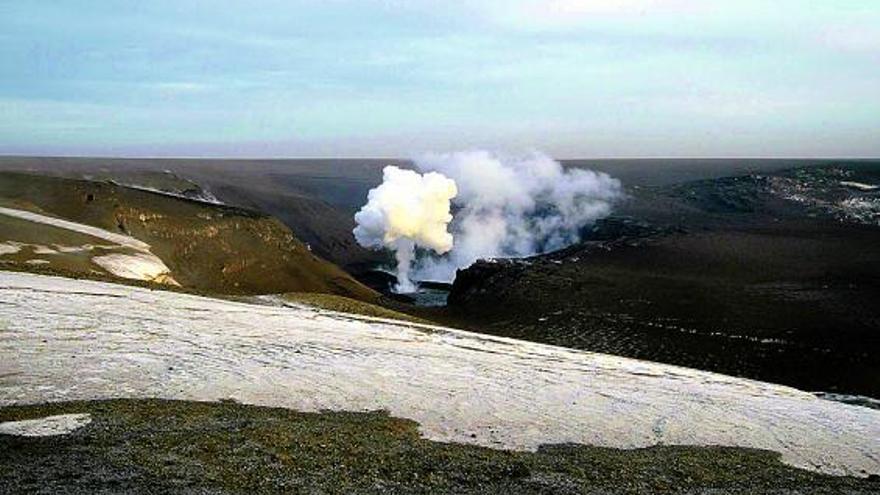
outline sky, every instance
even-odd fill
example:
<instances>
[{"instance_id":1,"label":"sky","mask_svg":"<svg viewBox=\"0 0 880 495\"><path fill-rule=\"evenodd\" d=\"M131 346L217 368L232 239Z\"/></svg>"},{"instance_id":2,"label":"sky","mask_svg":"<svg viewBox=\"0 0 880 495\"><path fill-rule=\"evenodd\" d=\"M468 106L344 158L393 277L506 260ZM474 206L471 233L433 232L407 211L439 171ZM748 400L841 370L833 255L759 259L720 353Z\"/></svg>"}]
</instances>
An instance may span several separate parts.
<instances>
[{"instance_id":1,"label":"sky","mask_svg":"<svg viewBox=\"0 0 880 495\"><path fill-rule=\"evenodd\" d=\"M880 157L880 0L445 0L284 0L246 1L0 0L0 154L233 157L405 157L427 152L482 148L512 153L539 149L558 158L649 157Z\"/></svg>"}]
</instances>

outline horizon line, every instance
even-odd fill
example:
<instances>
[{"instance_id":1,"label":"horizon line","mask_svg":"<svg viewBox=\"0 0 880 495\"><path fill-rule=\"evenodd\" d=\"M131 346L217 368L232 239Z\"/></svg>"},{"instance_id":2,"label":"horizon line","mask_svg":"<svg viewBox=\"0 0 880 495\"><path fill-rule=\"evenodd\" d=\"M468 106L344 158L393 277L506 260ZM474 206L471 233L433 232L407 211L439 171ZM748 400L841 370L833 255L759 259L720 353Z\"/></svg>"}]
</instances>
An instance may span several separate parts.
<instances>
[{"instance_id":1,"label":"horizon line","mask_svg":"<svg viewBox=\"0 0 880 495\"><path fill-rule=\"evenodd\" d=\"M412 157L368 156L341 155L337 156L255 156L251 157L243 156L182 155L178 156L131 155L47 154L24 154L16 153L8 154L0 152L0 159L17 158L80 159L93 159L160 160L193 160L254 161L330 160L378 160L411 161ZM830 160L873 161L880 160L880 156L603 156L591 157L579 156L560 157L549 155L553 159L559 161L594 160Z\"/></svg>"}]
</instances>

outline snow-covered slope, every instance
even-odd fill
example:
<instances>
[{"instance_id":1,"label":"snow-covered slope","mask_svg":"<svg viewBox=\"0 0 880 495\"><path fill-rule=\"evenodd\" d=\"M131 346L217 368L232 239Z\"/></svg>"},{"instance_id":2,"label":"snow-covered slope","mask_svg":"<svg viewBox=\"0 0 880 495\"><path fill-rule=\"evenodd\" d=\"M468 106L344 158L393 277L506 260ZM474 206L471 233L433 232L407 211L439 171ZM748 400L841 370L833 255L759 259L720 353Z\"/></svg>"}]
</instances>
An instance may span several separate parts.
<instances>
[{"instance_id":1,"label":"snow-covered slope","mask_svg":"<svg viewBox=\"0 0 880 495\"><path fill-rule=\"evenodd\" d=\"M149 251L150 246L143 242L130 236L110 232L103 229L40 214L28 211L4 207L0 207L0 214L14 217L29 221L53 226L103 239L113 243L140 251Z\"/></svg>"},{"instance_id":2,"label":"snow-covered slope","mask_svg":"<svg viewBox=\"0 0 880 495\"><path fill-rule=\"evenodd\" d=\"M151 252L151 246L133 237L82 224L19 209L0 207L0 214L40 224L48 225L111 242L117 246L99 246L105 249L127 248L126 252L91 257L91 261L113 275L124 278L180 285L171 277L169 269L162 260ZM63 256L67 253L93 251L95 246L57 246L36 246L35 254L51 254ZM24 245L0 244L0 255L7 253L14 254ZM19 248L11 251L10 246Z\"/></svg>"},{"instance_id":3,"label":"snow-covered slope","mask_svg":"<svg viewBox=\"0 0 880 495\"><path fill-rule=\"evenodd\" d=\"M795 389L704 372L434 327L417 326L295 307L246 304L147 289L0 271L0 405L61 400L118 397L152 397L205 400L233 398L242 402L307 410L388 410L394 415L419 421L423 434L432 439L473 443L493 447L532 449L543 443L570 442L628 448L662 444L746 446L777 451L792 465L834 474L880 474L880 411L826 401Z\"/></svg>"}]
</instances>

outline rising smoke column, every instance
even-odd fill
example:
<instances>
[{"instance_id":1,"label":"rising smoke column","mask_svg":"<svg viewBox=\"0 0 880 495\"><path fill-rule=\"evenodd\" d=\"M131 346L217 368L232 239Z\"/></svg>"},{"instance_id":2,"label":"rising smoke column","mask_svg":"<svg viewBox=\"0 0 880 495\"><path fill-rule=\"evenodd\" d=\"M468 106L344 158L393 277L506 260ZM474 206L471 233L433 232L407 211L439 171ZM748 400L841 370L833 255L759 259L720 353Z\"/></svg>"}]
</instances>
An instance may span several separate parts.
<instances>
[{"instance_id":1,"label":"rising smoke column","mask_svg":"<svg viewBox=\"0 0 880 495\"><path fill-rule=\"evenodd\" d=\"M534 153L520 157L506 157L482 150L440 154L427 154L415 159L416 168L423 172L438 172L454 180L460 191L454 202L457 209L451 228L455 239L455 247L446 256L423 258L416 266L417 276L422 279L452 281L456 269L466 267L481 258L506 257L521 257L556 250L579 241L579 235L582 228L609 214L615 202L622 197L621 182L606 174L578 168L564 169L560 163L541 153Z\"/></svg>"},{"instance_id":2,"label":"rising smoke column","mask_svg":"<svg viewBox=\"0 0 880 495\"><path fill-rule=\"evenodd\" d=\"M613 205L623 196L620 182L606 174L578 168L564 169L560 163L539 152L520 157L508 157L484 151L467 151L454 153L424 155L414 160L415 167L425 175L391 166L385 168L383 184L370 191L368 204L356 214L355 237L362 246L393 249L397 259L398 292L409 292L415 289L410 277L413 265L418 279L452 281L457 269L466 267L481 258L522 257L559 249L579 241L581 229L610 214ZM433 250L435 254L414 261L416 245ZM456 210L454 221L449 213L453 197Z\"/></svg>"},{"instance_id":3,"label":"rising smoke column","mask_svg":"<svg viewBox=\"0 0 880 495\"><path fill-rule=\"evenodd\" d=\"M451 201L457 194L456 183L436 171L423 174L389 165L383 171L383 183L369 192L367 204L360 209L355 216L356 227L353 232L358 243L365 247L390 248L395 252L397 263L397 292L412 292L416 289L409 277L416 245L431 250L441 255L453 248L453 237L446 229L452 218L450 211Z\"/></svg>"}]
</instances>

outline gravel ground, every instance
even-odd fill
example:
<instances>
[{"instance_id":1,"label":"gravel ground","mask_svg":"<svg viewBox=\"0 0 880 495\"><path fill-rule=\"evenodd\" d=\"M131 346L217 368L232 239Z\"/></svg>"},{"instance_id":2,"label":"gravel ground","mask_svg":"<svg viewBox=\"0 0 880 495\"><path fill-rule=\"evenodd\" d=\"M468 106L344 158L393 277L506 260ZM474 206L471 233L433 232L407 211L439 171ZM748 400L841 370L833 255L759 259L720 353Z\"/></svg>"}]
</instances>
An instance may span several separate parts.
<instances>
[{"instance_id":1,"label":"gravel ground","mask_svg":"<svg viewBox=\"0 0 880 495\"><path fill-rule=\"evenodd\" d=\"M738 493L747 494L880 493L880 481L823 475L786 466L775 453L750 449L669 446L627 450L570 445L544 446L536 452L514 452L425 440L419 436L416 423L380 413L301 413L283 409L246 406L231 402L215 403L152 400L118 400L7 407L0 409L0 421L31 419L55 414L90 413L93 421L70 434L50 437L27 437L0 435L0 493L510 493Z\"/></svg>"}]
</instances>

